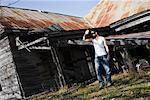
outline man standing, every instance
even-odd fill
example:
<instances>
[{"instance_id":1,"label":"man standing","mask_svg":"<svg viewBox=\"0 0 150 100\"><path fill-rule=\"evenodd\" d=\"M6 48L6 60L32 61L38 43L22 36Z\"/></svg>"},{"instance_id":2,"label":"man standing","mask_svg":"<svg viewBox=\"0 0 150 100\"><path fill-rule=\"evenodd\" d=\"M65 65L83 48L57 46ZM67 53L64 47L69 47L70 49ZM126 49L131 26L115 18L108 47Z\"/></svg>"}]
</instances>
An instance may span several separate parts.
<instances>
[{"instance_id":1,"label":"man standing","mask_svg":"<svg viewBox=\"0 0 150 100\"><path fill-rule=\"evenodd\" d=\"M112 84L110 71L108 59L109 53L108 45L107 47L106 41L104 37L98 35L97 32L89 30L86 30L84 35L83 38L84 41L92 42L93 46L94 46L95 54L95 67L98 80L100 84L100 88L103 88L105 84L104 81L102 77L102 66L105 69L106 75L107 86L111 86Z\"/></svg>"}]
</instances>

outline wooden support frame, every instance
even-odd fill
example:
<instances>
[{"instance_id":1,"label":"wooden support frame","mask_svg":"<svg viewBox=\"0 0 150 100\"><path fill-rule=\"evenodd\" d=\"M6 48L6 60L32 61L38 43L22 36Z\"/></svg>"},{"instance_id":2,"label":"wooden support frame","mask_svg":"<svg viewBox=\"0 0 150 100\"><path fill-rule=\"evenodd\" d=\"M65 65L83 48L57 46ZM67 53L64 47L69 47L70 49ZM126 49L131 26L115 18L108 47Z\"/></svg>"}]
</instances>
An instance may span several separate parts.
<instances>
[{"instance_id":1,"label":"wooden support frame","mask_svg":"<svg viewBox=\"0 0 150 100\"><path fill-rule=\"evenodd\" d=\"M33 41L26 44L22 42L19 38L20 37L16 37L16 46L18 46L18 50L25 49L23 48L27 49L27 51L31 52L30 48L31 49L50 49L47 47L35 47L31 45L34 45L41 42L48 39L46 38L48 37L43 37ZM30 47L31 46L33 47Z\"/></svg>"},{"instance_id":2,"label":"wooden support frame","mask_svg":"<svg viewBox=\"0 0 150 100\"><path fill-rule=\"evenodd\" d=\"M150 39L107 39L107 44L110 45L124 46L127 45L125 46L129 45L136 46L141 45L145 45L149 43L150 43ZM67 44L68 43L70 45L92 45L92 43L81 40L68 40Z\"/></svg>"},{"instance_id":3,"label":"wooden support frame","mask_svg":"<svg viewBox=\"0 0 150 100\"><path fill-rule=\"evenodd\" d=\"M66 84L65 80L62 69L61 65L59 61L58 54L57 56L56 48L55 48L51 46L50 47L50 51L52 55L53 60L56 65L58 73L58 77L61 89L62 88L66 85Z\"/></svg>"},{"instance_id":4,"label":"wooden support frame","mask_svg":"<svg viewBox=\"0 0 150 100\"><path fill-rule=\"evenodd\" d=\"M130 45L134 46L141 45L145 45L149 43L150 41L150 39L144 39L146 40L142 39L143 40L137 39L109 39L107 42L108 45L115 45L119 46L123 46L127 45L125 46Z\"/></svg>"},{"instance_id":5,"label":"wooden support frame","mask_svg":"<svg viewBox=\"0 0 150 100\"><path fill-rule=\"evenodd\" d=\"M92 43L91 42L87 42L82 40L68 40L68 42L67 43L71 45L92 45Z\"/></svg>"},{"instance_id":6,"label":"wooden support frame","mask_svg":"<svg viewBox=\"0 0 150 100\"><path fill-rule=\"evenodd\" d=\"M126 66L129 68L129 74L133 76L134 76L138 73L137 72L134 65L133 64L133 60L129 52L128 53L128 48L124 47L126 48L123 48L123 53L121 54L123 58L125 65ZM123 57L123 55L124 55L124 56Z\"/></svg>"},{"instance_id":7,"label":"wooden support frame","mask_svg":"<svg viewBox=\"0 0 150 100\"><path fill-rule=\"evenodd\" d=\"M32 52L26 47L25 47L23 42L21 41L20 41L19 37L16 37L16 46L21 46L19 45L23 46L24 46L24 47L27 51ZM19 48L18 49L19 51Z\"/></svg>"},{"instance_id":8,"label":"wooden support frame","mask_svg":"<svg viewBox=\"0 0 150 100\"><path fill-rule=\"evenodd\" d=\"M3 32L4 34L4 29L0 27L0 36Z\"/></svg>"},{"instance_id":9,"label":"wooden support frame","mask_svg":"<svg viewBox=\"0 0 150 100\"><path fill-rule=\"evenodd\" d=\"M26 48L35 44L43 41L47 39L46 37L41 37L43 38L40 38L27 44L19 46L18 49L20 50Z\"/></svg>"},{"instance_id":10,"label":"wooden support frame","mask_svg":"<svg viewBox=\"0 0 150 100\"><path fill-rule=\"evenodd\" d=\"M41 46L33 46L29 47L30 51L31 49L36 50L51 50L51 47Z\"/></svg>"}]
</instances>

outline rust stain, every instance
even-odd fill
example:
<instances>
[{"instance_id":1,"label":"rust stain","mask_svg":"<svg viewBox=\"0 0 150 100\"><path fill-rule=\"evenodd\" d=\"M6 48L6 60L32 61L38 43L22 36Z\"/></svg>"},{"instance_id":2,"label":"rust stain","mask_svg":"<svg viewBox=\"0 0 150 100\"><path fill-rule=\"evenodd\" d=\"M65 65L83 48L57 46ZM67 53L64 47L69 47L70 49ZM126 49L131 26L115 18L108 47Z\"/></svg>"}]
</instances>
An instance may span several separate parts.
<instances>
[{"instance_id":1,"label":"rust stain","mask_svg":"<svg viewBox=\"0 0 150 100\"><path fill-rule=\"evenodd\" d=\"M18 20L14 19L16 18L10 17L0 17L2 20L0 20L0 22L3 26L10 27L17 27L28 28L32 29L33 28L42 28L47 27L53 24L52 22L44 20L38 21L39 20L28 19L28 21Z\"/></svg>"},{"instance_id":2,"label":"rust stain","mask_svg":"<svg viewBox=\"0 0 150 100\"><path fill-rule=\"evenodd\" d=\"M97 20L97 26L96 27L100 25L101 25L101 27L105 26L106 24L107 23L108 23L111 18L110 17L106 12L105 14L103 14L100 18L98 22Z\"/></svg>"},{"instance_id":3,"label":"rust stain","mask_svg":"<svg viewBox=\"0 0 150 100\"><path fill-rule=\"evenodd\" d=\"M29 17L25 14L21 13L18 11L12 10L13 13L21 17Z\"/></svg>"},{"instance_id":4,"label":"rust stain","mask_svg":"<svg viewBox=\"0 0 150 100\"><path fill-rule=\"evenodd\" d=\"M125 2L124 4L124 8L127 7L129 7L132 2L132 0L127 0L126 4Z\"/></svg>"},{"instance_id":5,"label":"rust stain","mask_svg":"<svg viewBox=\"0 0 150 100\"><path fill-rule=\"evenodd\" d=\"M112 3L110 3L107 9L107 12L111 11L114 6Z\"/></svg>"},{"instance_id":6,"label":"rust stain","mask_svg":"<svg viewBox=\"0 0 150 100\"><path fill-rule=\"evenodd\" d=\"M121 19L125 18L129 16L130 12L128 12L124 13L121 17Z\"/></svg>"},{"instance_id":7,"label":"rust stain","mask_svg":"<svg viewBox=\"0 0 150 100\"><path fill-rule=\"evenodd\" d=\"M24 9L14 8L2 7L3 11L2 13L3 13L1 17L0 15L0 22L3 26L13 28L11 27L18 28L27 28L31 29L36 28L45 28L50 26L54 24L58 24L62 26L64 30L69 30L80 29L90 27L89 25L85 23L84 19L79 17L65 15L53 13L47 13L35 11Z\"/></svg>"},{"instance_id":8,"label":"rust stain","mask_svg":"<svg viewBox=\"0 0 150 100\"><path fill-rule=\"evenodd\" d=\"M102 0L96 5L97 6L93 8L90 13L85 16L85 19L89 21L90 24L91 22L91 26L100 27L108 26L110 24L117 21L130 16L137 13L141 12L145 10L150 9L150 1L148 0L120 0L122 1L118 0Z\"/></svg>"},{"instance_id":9,"label":"rust stain","mask_svg":"<svg viewBox=\"0 0 150 100\"><path fill-rule=\"evenodd\" d=\"M148 4L141 5L137 8L137 12L141 12L145 10L150 9L150 3Z\"/></svg>"}]
</instances>

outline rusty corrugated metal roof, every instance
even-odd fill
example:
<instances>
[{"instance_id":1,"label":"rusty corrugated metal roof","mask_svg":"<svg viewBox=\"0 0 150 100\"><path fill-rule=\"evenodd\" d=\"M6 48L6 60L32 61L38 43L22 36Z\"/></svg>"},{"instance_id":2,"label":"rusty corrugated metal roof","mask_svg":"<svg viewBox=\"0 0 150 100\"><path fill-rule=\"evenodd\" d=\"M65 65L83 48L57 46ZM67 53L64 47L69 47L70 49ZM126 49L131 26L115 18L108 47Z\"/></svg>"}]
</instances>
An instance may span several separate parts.
<instances>
[{"instance_id":1,"label":"rusty corrugated metal roof","mask_svg":"<svg viewBox=\"0 0 150 100\"><path fill-rule=\"evenodd\" d=\"M91 11L86 17L85 15L85 18L88 22L90 24L94 27L104 27L110 25L112 23L122 19L130 16L143 11L149 9L150 9L150 0L100 0L100 1Z\"/></svg>"},{"instance_id":2,"label":"rusty corrugated metal roof","mask_svg":"<svg viewBox=\"0 0 150 100\"><path fill-rule=\"evenodd\" d=\"M133 33L129 34L119 35L112 35L105 38L107 39L150 39L150 31L148 31L146 32Z\"/></svg>"},{"instance_id":3,"label":"rusty corrugated metal roof","mask_svg":"<svg viewBox=\"0 0 150 100\"><path fill-rule=\"evenodd\" d=\"M51 27L52 25L56 25L60 26L56 28L62 27L61 28L64 30L74 30L87 28L90 26L86 23L85 23L84 19L80 17L76 17L67 15L60 14L48 12L41 12L34 10L24 9L8 7L0 7L0 24L4 26L4 27L11 28L21 28L34 29L39 28L37 29Z\"/></svg>"}]
</instances>

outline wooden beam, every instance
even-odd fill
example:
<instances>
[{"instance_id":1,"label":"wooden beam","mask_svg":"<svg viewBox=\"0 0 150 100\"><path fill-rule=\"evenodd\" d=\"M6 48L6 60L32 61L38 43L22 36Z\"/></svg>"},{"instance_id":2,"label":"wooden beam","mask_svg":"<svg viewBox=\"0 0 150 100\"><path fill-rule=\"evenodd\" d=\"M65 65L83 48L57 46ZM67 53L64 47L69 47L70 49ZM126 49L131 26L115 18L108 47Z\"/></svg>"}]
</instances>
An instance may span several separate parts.
<instances>
[{"instance_id":1,"label":"wooden beam","mask_svg":"<svg viewBox=\"0 0 150 100\"><path fill-rule=\"evenodd\" d=\"M124 57L123 58L125 61L126 66L129 68L129 74L132 75L136 76L137 74L137 70L135 70L135 67L133 63L134 61L130 54L128 50L128 48L124 48L123 51L124 53Z\"/></svg>"},{"instance_id":2,"label":"wooden beam","mask_svg":"<svg viewBox=\"0 0 150 100\"><path fill-rule=\"evenodd\" d=\"M21 45L18 47L18 51L19 50L26 48L35 44L43 41L47 39L46 37L41 37L43 38L40 38L27 44Z\"/></svg>"},{"instance_id":3,"label":"wooden beam","mask_svg":"<svg viewBox=\"0 0 150 100\"><path fill-rule=\"evenodd\" d=\"M57 72L58 76L57 74L59 81L60 87L63 88L66 84L66 83L63 73L62 69L58 56L56 49L57 48L55 48L51 46L50 45L50 50L52 57L53 60L56 66L57 70L58 74Z\"/></svg>"},{"instance_id":4,"label":"wooden beam","mask_svg":"<svg viewBox=\"0 0 150 100\"><path fill-rule=\"evenodd\" d=\"M134 39L109 39L108 41L107 39L107 44L110 45L115 45L119 46L132 45L134 46L139 45L145 45L149 43L150 41L150 40L147 39L147 40L142 39L144 40ZM81 40L68 40L68 44L73 45L92 45L92 43Z\"/></svg>"},{"instance_id":5,"label":"wooden beam","mask_svg":"<svg viewBox=\"0 0 150 100\"><path fill-rule=\"evenodd\" d=\"M68 40L68 44L75 45L92 45L92 43L81 40Z\"/></svg>"},{"instance_id":6,"label":"wooden beam","mask_svg":"<svg viewBox=\"0 0 150 100\"><path fill-rule=\"evenodd\" d=\"M129 39L111 39L107 41L107 44L110 45L116 45L120 46L129 45L145 45L149 43L150 41L150 40L147 39L147 40L131 39L127 40Z\"/></svg>"},{"instance_id":7,"label":"wooden beam","mask_svg":"<svg viewBox=\"0 0 150 100\"><path fill-rule=\"evenodd\" d=\"M25 47L23 42L20 41L19 37L16 37L16 46L20 46L18 45L24 46L25 49L30 52L32 52L26 47Z\"/></svg>"},{"instance_id":8,"label":"wooden beam","mask_svg":"<svg viewBox=\"0 0 150 100\"><path fill-rule=\"evenodd\" d=\"M51 50L51 47L41 46L32 46L30 47L29 48L29 49L42 50Z\"/></svg>"},{"instance_id":9,"label":"wooden beam","mask_svg":"<svg viewBox=\"0 0 150 100\"><path fill-rule=\"evenodd\" d=\"M3 32L4 34L4 29L0 27L0 36Z\"/></svg>"}]
</instances>

